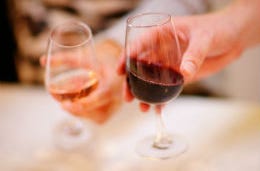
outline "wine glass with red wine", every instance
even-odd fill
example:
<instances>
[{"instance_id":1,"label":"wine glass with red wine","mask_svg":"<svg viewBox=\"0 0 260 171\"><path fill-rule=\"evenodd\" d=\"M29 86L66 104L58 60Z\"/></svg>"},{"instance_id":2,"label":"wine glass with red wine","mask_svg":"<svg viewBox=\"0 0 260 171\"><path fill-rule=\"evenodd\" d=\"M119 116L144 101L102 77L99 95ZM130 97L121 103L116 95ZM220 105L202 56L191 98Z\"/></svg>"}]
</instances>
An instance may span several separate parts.
<instances>
[{"instance_id":1,"label":"wine glass with red wine","mask_svg":"<svg viewBox=\"0 0 260 171\"><path fill-rule=\"evenodd\" d=\"M68 21L58 25L52 29L48 42L45 78L45 84L47 91L51 94L53 98L61 103L72 103L87 98L96 90L100 83L99 63L96 59L93 47L93 42L91 30L85 23L78 21ZM69 119L63 121L56 127L54 136L56 145L60 148L67 150L70 150L82 146L86 146L87 143L93 135L90 129L90 127L83 118L79 118L71 116Z\"/></svg>"},{"instance_id":2,"label":"wine glass with red wine","mask_svg":"<svg viewBox=\"0 0 260 171\"><path fill-rule=\"evenodd\" d=\"M132 94L141 102L155 106L156 115L158 120L157 129L157 133L155 136L147 137L139 142L136 147L137 153L144 157L160 159L166 159L180 154L184 152L187 146L181 137L167 133L162 119L161 112L166 103L177 97L180 93L183 87L184 79L180 71L181 55L179 42L176 33L172 17L170 15L162 13L145 13L130 17L129 17L127 21L125 47L127 81Z\"/></svg>"}]
</instances>

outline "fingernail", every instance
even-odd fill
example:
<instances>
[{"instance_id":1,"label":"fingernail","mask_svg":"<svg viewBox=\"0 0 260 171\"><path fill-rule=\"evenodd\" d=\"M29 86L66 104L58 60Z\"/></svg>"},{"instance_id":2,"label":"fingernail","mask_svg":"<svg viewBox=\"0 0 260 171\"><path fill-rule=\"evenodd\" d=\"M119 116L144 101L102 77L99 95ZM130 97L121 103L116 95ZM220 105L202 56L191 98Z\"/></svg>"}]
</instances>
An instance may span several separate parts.
<instances>
[{"instance_id":1,"label":"fingernail","mask_svg":"<svg viewBox=\"0 0 260 171\"><path fill-rule=\"evenodd\" d=\"M196 67L194 63L190 61L184 61L184 63L182 65L181 69L182 71L185 76L192 77L195 73L197 68Z\"/></svg>"}]
</instances>

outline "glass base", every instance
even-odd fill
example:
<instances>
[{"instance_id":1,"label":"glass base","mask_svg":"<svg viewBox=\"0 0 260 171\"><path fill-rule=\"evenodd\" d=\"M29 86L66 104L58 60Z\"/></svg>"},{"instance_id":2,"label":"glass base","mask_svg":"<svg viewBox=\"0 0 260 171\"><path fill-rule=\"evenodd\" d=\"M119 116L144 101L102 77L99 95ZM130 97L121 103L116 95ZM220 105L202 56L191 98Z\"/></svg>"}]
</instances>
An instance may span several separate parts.
<instances>
[{"instance_id":1,"label":"glass base","mask_svg":"<svg viewBox=\"0 0 260 171\"><path fill-rule=\"evenodd\" d=\"M143 157L153 159L168 159L173 157L177 157L179 155L183 153L187 150L187 144L185 140L179 136L177 135L171 135L170 137L169 135L170 141L168 141L172 143L168 144L166 148L163 148L157 147L155 143L154 144L155 138L155 136L151 136L147 137L139 142L138 143L135 149L138 154Z\"/></svg>"},{"instance_id":2,"label":"glass base","mask_svg":"<svg viewBox=\"0 0 260 171\"><path fill-rule=\"evenodd\" d=\"M62 121L57 125L56 126L54 130L53 140L56 147L57 148L64 151L68 151L81 152L88 151L94 138L94 134L92 126L88 123L84 122L83 120L77 119L73 118L75 119L66 119Z\"/></svg>"}]
</instances>

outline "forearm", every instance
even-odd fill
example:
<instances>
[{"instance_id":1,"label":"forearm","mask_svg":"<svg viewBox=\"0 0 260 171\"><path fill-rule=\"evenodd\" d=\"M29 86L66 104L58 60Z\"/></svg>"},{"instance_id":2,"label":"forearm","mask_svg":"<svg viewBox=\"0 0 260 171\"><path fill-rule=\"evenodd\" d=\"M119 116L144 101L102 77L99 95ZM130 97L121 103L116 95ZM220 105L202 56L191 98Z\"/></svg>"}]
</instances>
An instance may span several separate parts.
<instances>
[{"instance_id":1,"label":"forearm","mask_svg":"<svg viewBox=\"0 0 260 171\"><path fill-rule=\"evenodd\" d=\"M124 44L125 34L126 20L129 15L134 15L139 13L150 12L163 12L178 16L181 15L189 15L194 14L203 13L207 12L208 8L208 5L204 3L203 4L204 0L181 0L183 1L175 0L143 0L136 9L129 14L120 19L120 21L110 28L98 35L98 37L105 37L112 38L123 46Z\"/></svg>"},{"instance_id":2,"label":"forearm","mask_svg":"<svg viewBox=\"0 0 260 171\"><path fill-rule=\"evenodd\" d=\"M236 0L230 4L224 11L226 15L230 20L229 20L231 23L231 27L232 25L235 33L236 33L241 45L244 48L250 47L260 43L260 8L259 10L260 4L260 0L249 0L251 1L245 0Z\"/></svg>"}]
</instances>

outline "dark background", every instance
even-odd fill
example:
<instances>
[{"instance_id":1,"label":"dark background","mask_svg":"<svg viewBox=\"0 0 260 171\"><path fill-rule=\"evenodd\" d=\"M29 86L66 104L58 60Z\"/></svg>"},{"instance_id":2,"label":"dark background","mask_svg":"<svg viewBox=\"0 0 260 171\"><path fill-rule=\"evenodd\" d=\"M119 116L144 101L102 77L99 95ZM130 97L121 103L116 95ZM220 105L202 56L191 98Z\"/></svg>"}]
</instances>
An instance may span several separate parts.
<instances>
[{"instance_id":1,"label":"dark background","mask_svg":"<svg viewBox=\"0 0 260 171\"><path fill-rule=\"evenodd\" d=\"M0 81L9 82L16 82L17 80L17 76L15 68L14 57L15 48L16 48L13 34L12 33L12 28L8 19L7 0L0 0L0 29L1 27L0 36Z\"/></svg>"}]
</instances>

